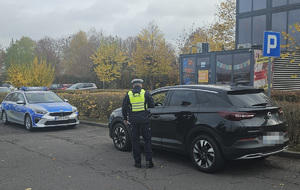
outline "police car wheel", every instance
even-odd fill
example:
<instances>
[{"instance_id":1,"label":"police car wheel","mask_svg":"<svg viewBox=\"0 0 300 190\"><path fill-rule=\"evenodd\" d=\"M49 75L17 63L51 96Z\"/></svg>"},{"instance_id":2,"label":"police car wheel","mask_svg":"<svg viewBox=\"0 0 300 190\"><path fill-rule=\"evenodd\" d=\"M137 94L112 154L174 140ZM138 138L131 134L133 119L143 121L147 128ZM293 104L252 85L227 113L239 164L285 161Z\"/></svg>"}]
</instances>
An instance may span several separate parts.
<instances>
[{"instance_id":1,"label":"police car wheel","mask_svg":"<svg viewBox=\"0 0 300 190\"><path fill-rule=\"evenodd\" d=\"M3 111L1 116L2 120L2 122L4 125L8 125L9 123L9 121L7 119L7 115L5 111Z\"/></svg>"},{"instance_id":2,"label":"police car wheel","mask_svg":"<svg viewBox=\"0 0 300 190\"><path fill-rule=\"evenodd\" d=\"M32 124L31 116L28 114L25 116L25 126L28 131L31 131L33 129Z\"/></svg>"},{"instance_id":3,"label":"police car wheel","mask_svg":"<svg viewBox=\"0 0 300 190\"><path fill-rule=\"evenodd\" d=\"M225 163L225 159L223 155L221 150L215 140L209 136L205 135L199 135L192 141L191 146L190 153L192 160L194 164L200 171L208 173L212 173L222 169Z\"/></svg>"},{"instance_id":4,"label":"police car wheel","mask_svg":"<svg viewBox=\"0 0 300 190\"><path fill-rule=\"evenodd\" d=\"M126 151L130 150L131 146L131 142L130 138L129 133L125 125L120 123L118 123L114 126L113 131L113 142L116 148L121 151Z\"/></svg>"}]
</instances>

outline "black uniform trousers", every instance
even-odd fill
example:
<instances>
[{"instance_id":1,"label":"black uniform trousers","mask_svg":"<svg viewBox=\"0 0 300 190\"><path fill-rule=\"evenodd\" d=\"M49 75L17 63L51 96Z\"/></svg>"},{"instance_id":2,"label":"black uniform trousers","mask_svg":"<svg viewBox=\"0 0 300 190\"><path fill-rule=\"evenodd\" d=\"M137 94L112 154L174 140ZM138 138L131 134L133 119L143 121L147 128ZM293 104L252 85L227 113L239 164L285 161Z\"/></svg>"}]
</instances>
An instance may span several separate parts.
<instances>
[{"instance_id":1,"label":"black uniform trousers","mask_svg":"<svg viewBox=\"0 0 300 190\"><path fill-rule=\"evenodd\" d=\"M131 129L132 150L133 158L134 156L135 163L141 163L141 147L139 137L140 139L140 133L142 133L143 139L145 143L144 149L146 156L146 161L152 161L152 154L153 154L151 146L151 142L150 123L148 122L146 123L138 123L132 124L130 125Z\"/></svg>"}]
</instances>

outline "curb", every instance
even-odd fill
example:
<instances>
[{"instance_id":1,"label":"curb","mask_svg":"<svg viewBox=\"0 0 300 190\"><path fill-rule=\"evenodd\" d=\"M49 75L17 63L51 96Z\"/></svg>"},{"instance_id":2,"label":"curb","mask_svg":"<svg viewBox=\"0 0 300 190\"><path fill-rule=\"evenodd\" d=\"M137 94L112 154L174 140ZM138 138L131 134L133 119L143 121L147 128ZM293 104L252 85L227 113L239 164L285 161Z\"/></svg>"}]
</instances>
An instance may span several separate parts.
<instances>
[{"instance_id":1,"label":"curb","mask_svg":"<svg viewBox=\"0 0 300 190\"><path fill-rule=\"evenodd\" d=\"M287 157L289 158L300 159L300 152L288 151L285 151L278 153L278 156Z\"/></svg>"},{"instance_id":2,"label":"curb","mask_svg":"<svg viewBox=\"0 0 300 190\"><path fill-rule=\"evenodd\" d=\"M101 127L108 128L108 124L94 122L88 121L80 120L80 123L93 126Z\"/></svg>"},{"instance_id":3,"label":"curb","mask_svg":"<svg viewBox=\"0 0 300 190\"><path fill-rule=\"evenodd\" d=\"M284 151L279 153L276 155L283 157L293 158L296 159L300 159L300 152L288 151ZM108 124L93 122L88 121L80 120L80 123L93 126L108 128Z\"/></svg>"}]
</instances>

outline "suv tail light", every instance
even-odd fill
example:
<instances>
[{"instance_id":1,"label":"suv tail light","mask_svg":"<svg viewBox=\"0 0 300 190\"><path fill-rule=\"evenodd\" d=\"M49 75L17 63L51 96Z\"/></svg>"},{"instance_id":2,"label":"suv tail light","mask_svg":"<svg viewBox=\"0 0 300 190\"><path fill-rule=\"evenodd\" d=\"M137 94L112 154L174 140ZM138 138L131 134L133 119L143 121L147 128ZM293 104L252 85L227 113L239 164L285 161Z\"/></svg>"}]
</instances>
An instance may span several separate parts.
<instances>
[{"instance_id":1,"label":"suv tail light","mask_svg":"<svg viewBox=\"0 0 300 190\"><path fill-rule=\"evenodd\" d=\"M229 120L235 121L239 121L245 119L249 119L253 118L256 114L255 113L239 112L230 112L224 111L226 112L218 112L218 114L225 118Z\"/></svg>"}]
</instances>

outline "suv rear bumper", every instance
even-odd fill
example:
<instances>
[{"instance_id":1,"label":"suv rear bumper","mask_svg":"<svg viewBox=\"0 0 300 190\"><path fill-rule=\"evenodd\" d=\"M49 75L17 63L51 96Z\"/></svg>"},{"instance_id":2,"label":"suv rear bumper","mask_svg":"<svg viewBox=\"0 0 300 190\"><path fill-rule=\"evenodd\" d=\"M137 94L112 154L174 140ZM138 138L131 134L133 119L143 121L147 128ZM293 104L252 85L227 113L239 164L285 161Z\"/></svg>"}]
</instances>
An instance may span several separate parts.
<instances>
[{"instance_id":1,"label":"suv rear bumper","mask_svg":"<svg viewBox=\"0 0 300 190\"><path fill-rule=\"evenodd\" d=\"M261 152L252 154L245 155L241 157L237 158L236 159L236 160L247 159L252 159L266 157L272 155L277 154L285 150L287 150L288 146L286 146L282 149L278 150L272 152L262 153Z\"/></svg>"},{"instance_id":2,"label":"suv rear bumper","mask_svg":"<svg viewBox=\"0 0 300 190\"><path fill-rule=\"evenodd\" d=\"M267 142L261 140L261 137L260 137L253 139L237 141L232 147L224 149L224 156L228 159L232 160L249 159L260 158L265 157L279 153L287 149L287 148L289 144L289 139L287 135L286 133L280 142L265 143Z\"/></svg>"}]
</instances>

